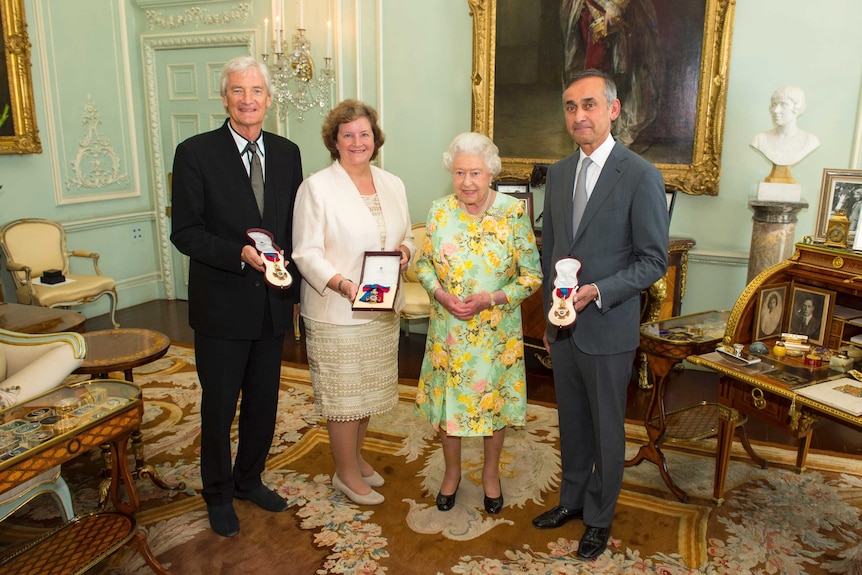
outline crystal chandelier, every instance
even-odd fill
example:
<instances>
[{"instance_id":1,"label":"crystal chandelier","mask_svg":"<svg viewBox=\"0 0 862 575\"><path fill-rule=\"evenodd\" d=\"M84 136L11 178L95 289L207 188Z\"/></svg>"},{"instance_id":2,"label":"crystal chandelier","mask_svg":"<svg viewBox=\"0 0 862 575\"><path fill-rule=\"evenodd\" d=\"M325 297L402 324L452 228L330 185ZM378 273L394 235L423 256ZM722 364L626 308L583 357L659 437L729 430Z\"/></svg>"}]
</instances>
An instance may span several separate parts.
<instances>
[{"instance_id":1,"label":"crystal chandelier","mask_svg":"<svg viewBox=\"0 0 862 575\"><path fill-rule=\"evenodd\" d=\"M322 70L315 67L311 49L311 44L305 34L302 15L302 4L300 4L299 26L292 38L290 46L284 41L281 13L274 17L274 29L273 52L271 62L269 53L262 54L263 60L269 69L273 93L279 119L284 121L294 111L299 122L304 120L304 113L314 108L318 108L322 117L332 108L331 88L335 80L331 54L331 24L327 21L327 55L324 59L324 66ZM267 37L268 24L265 20L265 49L269 49Z\"/></svg>"}]
</instances>

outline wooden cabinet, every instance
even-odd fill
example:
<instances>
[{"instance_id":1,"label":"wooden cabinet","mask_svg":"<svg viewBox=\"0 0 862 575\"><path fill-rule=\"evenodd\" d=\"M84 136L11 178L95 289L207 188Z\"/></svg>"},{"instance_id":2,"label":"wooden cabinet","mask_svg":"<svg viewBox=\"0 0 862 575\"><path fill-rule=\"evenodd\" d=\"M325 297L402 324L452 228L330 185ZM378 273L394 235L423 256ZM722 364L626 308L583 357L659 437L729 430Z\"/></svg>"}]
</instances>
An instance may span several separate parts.
<instances>
[{"instance_id":1,"label":"wooden cabinet","mask_svg":"<svg viewBox=\"0 0 862 575\"><path fill-rule=\"evenodd\" d=\"M664 277L642 294L642 324L679 315L686 287L688 253L695 245L694 239L674 237L670 239L668 253L668 270ZM545 319L542 302L542 293L539 291L523 302L521 307L523 331L526 345L543 349L542 342L545 326ZM541 232L537 230L537 243L541 251Z\"/></svg>"}]
</instances>

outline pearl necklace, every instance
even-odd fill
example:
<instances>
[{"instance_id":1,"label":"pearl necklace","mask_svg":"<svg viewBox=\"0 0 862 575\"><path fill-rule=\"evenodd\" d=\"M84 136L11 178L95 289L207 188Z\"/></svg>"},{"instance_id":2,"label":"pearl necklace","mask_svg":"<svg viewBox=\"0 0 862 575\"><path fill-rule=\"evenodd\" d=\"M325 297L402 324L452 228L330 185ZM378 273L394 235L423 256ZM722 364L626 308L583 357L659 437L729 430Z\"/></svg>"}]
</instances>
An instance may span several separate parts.
<instances>
[{"instance_id":1,"label":"pearl necklace","mask_svg":"<svg viewBox=\"0 0 862 575\"><path fill-rule=\"evenodd\" d=\"M493 192L494 191L489 189L482 209L476 214L470 214L467 210L467 206L462 200L458 199L459 206L461 209L466 219L470 222L478 222L482 220L490 206Z\"/></svg>"}]
</instances>

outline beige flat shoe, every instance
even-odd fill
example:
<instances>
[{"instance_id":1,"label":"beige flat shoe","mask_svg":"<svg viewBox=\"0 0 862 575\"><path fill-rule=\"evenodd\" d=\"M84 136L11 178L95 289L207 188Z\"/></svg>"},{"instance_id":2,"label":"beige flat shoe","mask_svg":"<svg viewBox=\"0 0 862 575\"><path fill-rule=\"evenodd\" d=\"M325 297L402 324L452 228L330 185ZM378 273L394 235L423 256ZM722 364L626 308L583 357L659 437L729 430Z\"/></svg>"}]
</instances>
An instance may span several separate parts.
<instances>
[{"instance_id":1,"label":"beige flat shoe","mask_svg":"<svg viewBox=\"0 0 862 575\"><path fill-rule=\"evenodd\" d=\"M369 494L361 495L355 492L348 487L340 480L336 474L333 474L332 479L332 484L335 489L348 497L352 502L362 505L377 505L383 503L385 499L384 496L372 489Z\"/></svg>"},{"instance_id":2,"label":"beige flat shoe","mask_svg":"<svg viewBox=\"0 0 862 575\"><path fill-rule=\"evenodd\" d=\"M375 471L371 476L363 476L363 478L367 484L371 487L379 487L384 486L385 482L384 478Z\"/></svg>"}]
</instances>

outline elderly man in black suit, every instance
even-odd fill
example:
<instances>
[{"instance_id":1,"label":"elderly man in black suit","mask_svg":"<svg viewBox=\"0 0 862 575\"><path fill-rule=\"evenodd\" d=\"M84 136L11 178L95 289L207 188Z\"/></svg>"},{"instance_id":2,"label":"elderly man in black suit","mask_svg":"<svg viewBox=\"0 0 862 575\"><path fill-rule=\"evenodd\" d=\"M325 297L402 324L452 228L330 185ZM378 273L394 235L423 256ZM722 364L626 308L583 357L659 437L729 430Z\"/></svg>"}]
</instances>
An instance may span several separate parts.
<instances>
[{"instance_id":1,"label":"elderly man in black suit","mask_svg":"<svg viewBox=\"0 0 862 575\"><path fill-rule=\"evenodd\" d=\"M229 60L222 72L221 96L229 117L221 128L189 138L177 146L174 162L172 240L178 250L190 257L189 284L189 322L195 333L195 356L202 389L201 420L201 476L211 526L217 534L228 537L238 534L240 524L232 503L234 497L251 501L266 510L276 512L287 509L285 499L262 484L261 476L272 440L276 418L282 346L285 330L292 325L293 306L297 299L294 290L269 287L264 279L265 263L245 234L251 228L263 228L271 233L276 245L291 254L294 197L302 178L300 151L293 142L262 130L263 120L272 100L267 67L249 56ZM231 460L231 428L240 394L238 450L234 464ZM289 269L298 284L298 276L290 264Z\"/></svg>"},{"instance_id":2,"label":"elderly man in black suit","mask_svg":"<svg viewBox=\"0 0 862 575\"><path fill-rule=\"evenodd\" d=\"M572 327L564 329L548 324L544 342L552 358L560 429L562 476L559 505L532 520L537 528L555 528L572 519L583 519L587 527L576 552L580 558L593 559L606 549L625 465L625 419L627 388L639 338L640 294L666 272L669 222L662 174L652 165L610 137L611 124L621 111L613 81L600 71L587 70L574 75L565 88L563 100L566 125L579 150L548 168L542 237L543 291L546 313L551 302L558 261L572 256L580 261L579 286L572 301L578 318Z\"/></svg>"}]
</instances>

